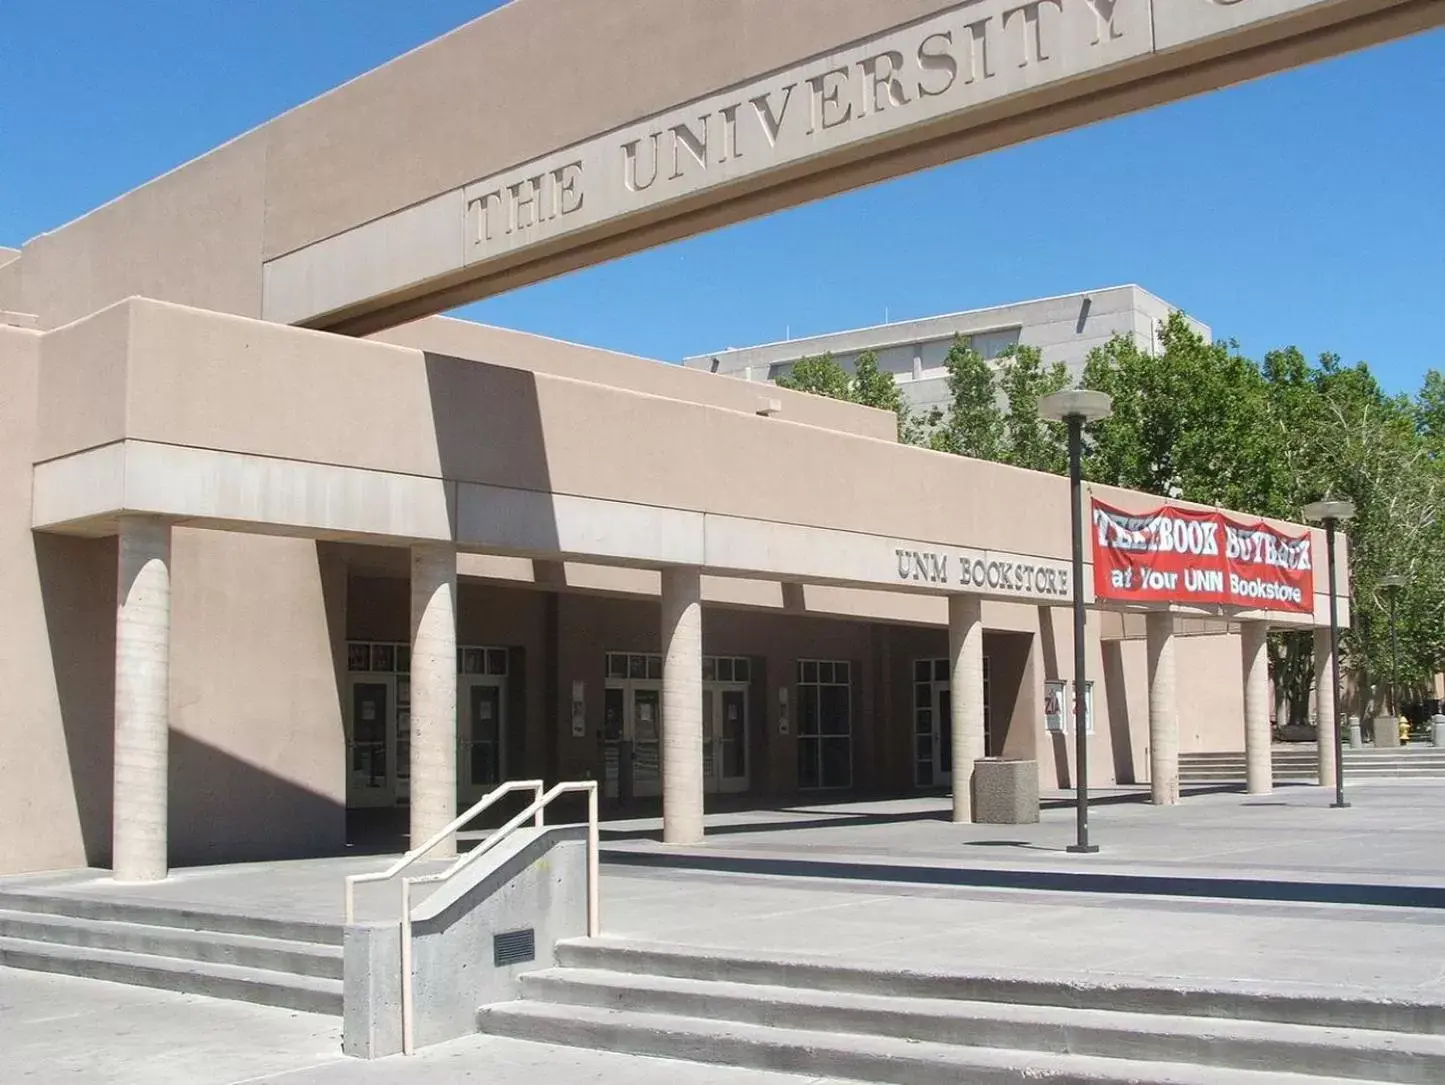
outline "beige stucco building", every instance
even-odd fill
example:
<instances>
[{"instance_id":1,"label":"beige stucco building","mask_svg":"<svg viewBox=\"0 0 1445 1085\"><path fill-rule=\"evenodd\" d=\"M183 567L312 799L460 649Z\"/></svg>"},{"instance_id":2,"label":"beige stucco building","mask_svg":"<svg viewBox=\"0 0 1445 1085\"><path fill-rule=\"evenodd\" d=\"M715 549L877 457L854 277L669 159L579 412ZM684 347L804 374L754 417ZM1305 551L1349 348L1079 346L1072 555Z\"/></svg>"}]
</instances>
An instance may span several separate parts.
<instances>
[{"instance_id":1,"label":"beige stucco building","mask_svg":"<svg viewBox=\"0 0 1445 1085\"><path fill-rule=\"evenodd\" d=\"M1138 285L1124 285L901 321L750 346L734 346L684 358L684 366L755 381L771 381L788 374L799 359L829 355L851 373L859 357L871 351L880 369L891 374L909 407L924 414L933 409L946 409L950 400L946 359L956 339L961 339L987 361L995 362L1013 347L1037 348L1045 365L1063 364L1076 383L1082 375L1090 352L1118 337L1130 340L1142 351L1157 352L1160 326L1177 307ZM1186 315L1189 324L1207 341L1213 339L1210 327Z\"/></svg>"},{"instance_id":2,"label":"beige stucco building","mask_svg":"<svg viewBox=\"0 0 1445 1085\"><path fill-rule=\"evenodd\" d=\"M345 848L349 811L407 805L413 835L432 832L462 803L504 777L601 778L607 800L629 810L660 796L669 840L696 841L711 796L954 789L956 816L968 817L971 761L984 753L1036 758L1046 787L1071 783L1071 740L1047 729L1042 704L1049 683L1072 681L1067 480L898 445L890 415L674 366L443 318L416 318L474 296L882 176L863 153L888 137L893 173L1184 92L1162 75L1188 63L1191 80L1237 78L1407 30L1382 18L1301 46L1325 24L1272 15L1265 26L1235 8L1149 23L1143 0L1106 18L1082 3L1036 32L1064 35L1016 81L1007 65L947 81L939 50L957 3L800 0L779 8L743 1L610 0L604 5L520 0L0 257L0 680L9 696L0 727L0 871L113 864L118 878L159 878L172 864L329 853ZM1177 801L1177 750L1251 748L1255 789L1269 787L1262 634L1267 625L1323 626L1328 599L1317 593L1312 612L1092 609L1087 636L1093 783L1151 780L1158 801ZM928 81L927 118L901 136L875 117L808 158L812 133L757 105L780 159L727 173L722 189L687 174L691 143L672 127L677 199L601 185L580 202L595 142L712 94L726 102L821 56L870 55L873 39L905 46ZM915 573L959 568L964 558L1016 574L983 584ZM1003 118L1061 85L1087 107ZM1248 65L1215 69L1239 32L1251 34ZM884 74L872 101L922 106L911 83L895 94ZM490 181L553 154L538 183ZM619 67L608 58L646 39L648 64ZM548 41L546 80L517 42ZM1119 508L1154 506L1148 495L1102 491ZM842 116L838 87L819 76L823 104ZM911 158L900 141L935 136L953 133ZM991 1L966 7L988 36ZM502 108L494 88L529 88ZM485 115L486 139L458 139ZM985 105L988 135L967 135ZM497 206L515 216L486 234Z\"/></svg>"}]
</instances>

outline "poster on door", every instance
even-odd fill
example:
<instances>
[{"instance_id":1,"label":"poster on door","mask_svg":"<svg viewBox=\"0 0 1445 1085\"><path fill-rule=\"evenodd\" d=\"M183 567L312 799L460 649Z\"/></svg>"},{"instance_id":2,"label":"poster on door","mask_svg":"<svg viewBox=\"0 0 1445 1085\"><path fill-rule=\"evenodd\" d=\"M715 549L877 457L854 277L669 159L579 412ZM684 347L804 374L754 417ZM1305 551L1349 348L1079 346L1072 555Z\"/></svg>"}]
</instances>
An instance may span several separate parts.
<instances>
[{"instance_id":1,"label":"poster on door","mask_svg":"<svg viewBox=\"0 0 1445 1085\"><path fill-rule=\"evenodd\" d=\"M1141 513L1128 513L1096 500L1092 502L1092 537L1096 599L1126 602L1219 605L1310 613L1315 608L1311 535L1291 536L1260 521L1236 522L1219 511L1161 507Z\"/></svg>"}]
</instances>

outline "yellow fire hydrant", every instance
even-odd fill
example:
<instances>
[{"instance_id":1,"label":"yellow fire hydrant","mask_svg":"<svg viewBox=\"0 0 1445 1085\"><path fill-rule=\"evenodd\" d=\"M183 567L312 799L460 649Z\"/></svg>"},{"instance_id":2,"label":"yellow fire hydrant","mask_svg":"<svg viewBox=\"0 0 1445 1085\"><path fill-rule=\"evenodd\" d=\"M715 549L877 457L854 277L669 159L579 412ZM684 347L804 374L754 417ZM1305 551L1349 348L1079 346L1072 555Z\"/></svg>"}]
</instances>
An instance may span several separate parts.
<instances>
[{"instance_id":1,"label":"yellow fire hydrant","mask_svg":"<svg viewBox=\"0 0 1445 1085\"><path fill-rule=\"evenodd\" d=\"M1399 743L1402 747L1408 745L1409 739L1410 724L1408 719L1402 716L1399 720L1398 730L1399 736Z\"/></svg>"}]
</instances>

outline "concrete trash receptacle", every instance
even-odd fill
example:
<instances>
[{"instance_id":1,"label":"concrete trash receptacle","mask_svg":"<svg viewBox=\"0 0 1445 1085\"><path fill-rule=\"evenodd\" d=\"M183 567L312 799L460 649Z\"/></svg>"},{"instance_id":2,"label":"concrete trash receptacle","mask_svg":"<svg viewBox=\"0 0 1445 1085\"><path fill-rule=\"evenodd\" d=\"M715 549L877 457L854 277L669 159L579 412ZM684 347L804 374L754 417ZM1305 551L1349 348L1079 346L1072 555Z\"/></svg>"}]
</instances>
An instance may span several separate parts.
<instances>
[{"instance_id":1,"label":"concrete trash receptacle","mask_svg":"<svg viewBox=\"0 0 1445 1085\"><path fill-rule=\"evenodd\" d=\"M1373 731L1374 743L1377 748L1394 747L1400 747L1399 723L1394 716L1376 716L1373 721Z\"/></svg>"},{"instance_id":2,"label":"concrete trash receptacle","mask_svg":"<svg viewBox=\"0 0 1445 1085\"><path fill-rule=\"evenodd\" d=\"M1438 748L1445 747L1445 715L1437 714L1431 720L1432 744Z\"/></svg>"},{"instance_id":3,"label":"concrete trash receptacle","mask_svg":"<svg viewBox=\"0 0 1445 1085\"><path fill-rule=\"evenodd\" d=\"M1348 719L1348 737L1350 749L1362 749L1364 744L1363 742L1361 721L1358 716L1350 716Z\"/></svg>"},{"instance_id":4,"label":"concrete trash receptacle","mask_svg":"<svg viewBox=\"0 0 1445 1085\"><path fill-rule=\"evenodd\" d=\"M973 810L975 823L998 824L1032 824L1040 821L1039 781L1037 761L999 758L985 758L974 762Z\"/></svg>"}]
</instances>

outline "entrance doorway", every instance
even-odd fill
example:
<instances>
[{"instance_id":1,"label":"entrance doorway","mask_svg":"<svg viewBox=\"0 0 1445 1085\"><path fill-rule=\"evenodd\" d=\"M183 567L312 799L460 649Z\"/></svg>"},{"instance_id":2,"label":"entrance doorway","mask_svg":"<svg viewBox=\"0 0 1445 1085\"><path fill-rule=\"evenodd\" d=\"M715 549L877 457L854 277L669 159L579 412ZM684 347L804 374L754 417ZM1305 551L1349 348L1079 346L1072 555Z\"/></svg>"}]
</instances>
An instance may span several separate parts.
<instances>
[{"instance_id":1,"label":"entrance doorway","mask_svg":"<svg viewBox=\"0 0 1445 1085\"><path fill-rule=\"evenodd\" d=\"M348 693L346 704L347 807L352 808L392 807L409 803L411 682L409 644L358 641L348 643ZM458 651L458 679L457 780L459 805L470 805L506 777L506 693L508 657L507 649L466 646Z\"/></svg>"},{"instance_id":2,"label":"entrance doorway","mask_svg":"<svg viewBox=\"0 0 1445 1085\"><path fill-rule=\"evenodd\" d=\"M460 681L458 708L458 802L460 807L471 806L502 781L505 761L505 679L490 675L462 675Z\"/></svg>"},{"instance_id":3,"label":"entrance doorway","mask_svg":"<svg viewBox=\"0 0 1445 1085\"><path fill-rule=\"evenodd\" d=\"M953 780L951 697L948 659L916 660L914 686L915 784L919 787L951 787ZM985 756L996 756L997 752L991 728L989 660L983 657L983 684Z\"/></svg>"},{"instance_id":4,"label":"entrance doorway","mask_svg":"<svg viewBox=\"0 0 1445 1085\"><path fill-rule=\"evenodd\" d=\"M616 799L656 797L661 794L662 660L659 654L635 653L607 653L602 736L603 752L603 797ZM705 657L703 661L702 726L704 789L710 793L735 793L749 789L748 706L751 668L746 657Z\"/></svg>"}]
</instances>

